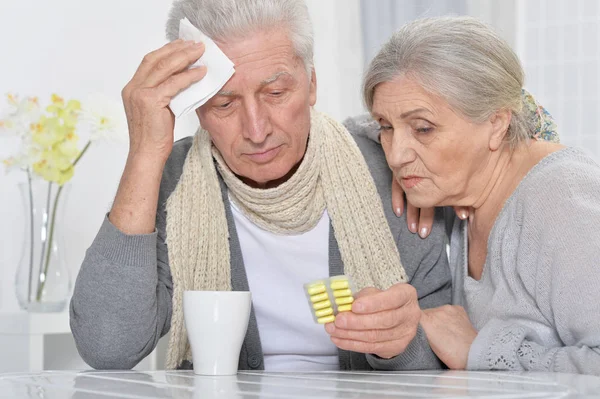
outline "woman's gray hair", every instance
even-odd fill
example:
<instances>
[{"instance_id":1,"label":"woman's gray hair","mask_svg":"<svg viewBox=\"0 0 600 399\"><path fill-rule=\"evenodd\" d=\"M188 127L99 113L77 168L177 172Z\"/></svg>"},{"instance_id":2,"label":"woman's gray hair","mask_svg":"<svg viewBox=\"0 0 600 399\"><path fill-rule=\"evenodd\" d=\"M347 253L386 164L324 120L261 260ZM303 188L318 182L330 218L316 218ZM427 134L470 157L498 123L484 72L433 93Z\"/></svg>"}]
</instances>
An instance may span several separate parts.
<instances>
[{"instance_id":1,"label":"woman's gray hair","mask_svg":"<svg viewBox=\"0 0 600 399\"><path fill-rule=\"evenodd\" d=\"M524 73L518 58L509 45L485 24L471 17L437 17L417 20L407 24L394 34L374 58L365 74L363 86L364 101L368 109L372 110L374 95L377 85L402 76L413 78L422 85L424 89L445 99L452 108L474 122L481 123L500 109L512 110L512 119L505 139L512 144L524 141L533 135L538 117L523 107L522 92Z\"/></svg>"},{"instance_id":2,"label":"woman's gray hair","mask_svg":"<svg viewBox=\"0 0 600 399\"><path fill-rule=\"evenodd\" d=\"M179 24L181 19L186 18L197 28L213 40L218 41L235 40L247 37L257 31L282 27L288 30L289 38L293 45L297 54L302 60L310 77L313 66L313 51L314 43L312 26L305 0L175 0L172 6L166 26L166 36L169 41L176 40L179 36Z\"/></svg>"}]
</instances>

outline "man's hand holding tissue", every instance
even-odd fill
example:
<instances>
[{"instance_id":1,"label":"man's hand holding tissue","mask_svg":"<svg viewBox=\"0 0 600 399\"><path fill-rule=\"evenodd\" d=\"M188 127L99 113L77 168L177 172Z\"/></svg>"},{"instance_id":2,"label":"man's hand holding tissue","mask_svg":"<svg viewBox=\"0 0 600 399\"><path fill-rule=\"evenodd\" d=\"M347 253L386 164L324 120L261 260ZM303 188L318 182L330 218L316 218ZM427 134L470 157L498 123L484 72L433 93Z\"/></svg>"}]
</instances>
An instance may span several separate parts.
<instances>
[{"instance_id":1,"label":"man's hand holding tissue","mask_svg":"<svg viewBox=\"0 0 600 399\"><path fill-rule=\"evenodd\" d=\"M202 79L206 74L206 67L188 68L204 54L204 44L191 41L176 40L146 55L131 80L121 92L128 122L130 140L129 155L114 203L109 215L110 222L118 229L127 234L148 234L154 232L159 190L163 169L173 147L175 118L169 106L171 100L176 94Z\"/></svg>"},{"instance_id":2,"label":"man's hand holding tissue","mask_svg":"<svg viewBox=\"0 0 600 399\"><path fill-rule=\"evenodd\" d=\"M187 68L202 56L205 48L203 43L197 43L190 41L176 40L146 55L131 80L122 91L122 95L129 126L130 144L130 155L148 157L156 161L166 161L171 151L173 142L174 116L168 107L173 97L178 93L194 83L201 80L206 74L206 67Z\"/></svg>"}]
</instances>

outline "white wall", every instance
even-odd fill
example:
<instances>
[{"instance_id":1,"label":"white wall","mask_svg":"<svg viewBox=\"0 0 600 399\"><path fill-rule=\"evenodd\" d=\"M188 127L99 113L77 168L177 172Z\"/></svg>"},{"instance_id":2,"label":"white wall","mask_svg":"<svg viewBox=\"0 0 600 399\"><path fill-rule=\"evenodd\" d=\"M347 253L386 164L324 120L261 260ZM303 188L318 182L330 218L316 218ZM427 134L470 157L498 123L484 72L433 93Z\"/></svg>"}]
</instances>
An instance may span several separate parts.
<instances>
[{"instance_id":1,"label":"white wall","mask_svg":"<svg viewBox=\"0 0 600 399\"><path fill-rule=\"evenodd\" d=\"M556 121L562 143L582 150L599 162L600 158L600 136L597 131L600 120L600 2L596 0L575 0L571 1L559 0L518 0L519 20L518 50L526 75L525 86L548 111Z\"/></svg>"},{"instance_id":2,"label":"white wall","mask_svg":"<svg viewBox=\"0 0 600 399\"><path fill-rule=\"evenodd\" d=\"M0 35L2 42L2 66L0 76L0 93L13 92L25 95L36 95L46 102L53 91L67 98L85 99L89 94L102 93L120 103L120 90L132 74L142 56L163 42L163 24L169 5L165 0L83 2L75 0L43 1L0 1ZM77 272L86 248L90 243L114 194L127 150L126 146L102 145L91 149L78 165L68 200L68 211L62 224L66 227L67 254L66 258L73 275ZM15 183L23 179L22 173L0 174L0 220L5 221L0 228L2 295L1 311L12 311L17 309L13 287L13 280L22 239L21 222L22 218L21 203ZM0 139L1 157L9 151L4 139ZM137 17L143 7L144 19Z\"/></svg>"},{"instance_id":3,"label":"white wall","mask_svg":"<svg viewBox=\"0 0 600 399\"><path fill-rule=\"evenodd\" d=\"M517 46L517 9L516 0L467 0L467 6L469 15L480 19L489 24L514 48Z\"/></svg>"},{"instance_id":4,"label":"white wall","mask_svg":"<svg viewBox=\"0 0 600 399\"><path fill-rule=\"evenodd\" d=\"M37 95L45 102L53 91L67 98L85 99L90 94L101 93L120 103L120 91L132 75L143 55L164 43L164 24L170 4L170 0L108 0L97 2L74 0L22 0L16 1L0 0L0 93L12 92L24 95ZM337 118L342 118L362 111L358 89L363 65L361 49L358 0L309 0L308 4L315 26L316 40L315 59L318 83L318 108ZM124 163L127 151L126 145L119 146L106 144L92 147L77 167L67 204L68 208L63 224L67 243L66 259L74 279L84 255L112 201ZM23 210L16 183L25 177L19 173L4 174L0 172L0 304L0 314L18 311L13 282L21 250ZM196 123L192 118L179 122L175 136L180 137L194 133ZM14 151L14 142L0 137L0 160Z\"/></svg>"},{"instance_id":5,"label":"white wall","mask_svg":"<svg viewBox=\"0 0 600 399\"><path fill-rule=\"evenodd\" d=\"M315 66L317 74L318 93L317 108L340 120L365 112L361 99L360 90L363 68L362 33L360 18L360 0L306 0L313 20L315 35Z\"/></svg>"}]
</instances>

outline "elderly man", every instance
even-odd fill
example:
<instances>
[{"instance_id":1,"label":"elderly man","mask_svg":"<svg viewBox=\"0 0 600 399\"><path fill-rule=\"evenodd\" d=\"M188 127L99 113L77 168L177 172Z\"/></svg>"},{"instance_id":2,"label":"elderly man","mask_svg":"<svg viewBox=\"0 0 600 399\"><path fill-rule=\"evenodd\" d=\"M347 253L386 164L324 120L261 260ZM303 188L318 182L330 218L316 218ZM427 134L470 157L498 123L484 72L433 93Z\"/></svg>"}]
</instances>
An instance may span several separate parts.
<instances>
[{"instance_id":1,"label":"elderly man","mask_svg":"<svg viewBox=\"0 0 600 399\"><path fill-rule=\"evenodd\" d=\"M94 368L132 368L154 349L161 336L171 331L166 368L191 367L191 355L183 327L182 294L184 290L250 290L253 295L253 309L239 361L239 369L294 370L378 369L385 370L436 368L441 366L419 325L421 310L450 302L450 277L446 259L443 220L438 214L428 240L423 240L406 229L406 220L391 213L391 175L380 146L365 137L372 125L349 119L345 127L312 109L316 101L316 76L313 67L313 37L306 6L302 0L181 0L174 3L167 27L170 43L147 55L122 93L130 129L130 153L112 209L105 220L82 265L71 304L71 327L81 356ZM203 55L203 45L176 40L179 21L184 17L214 40L235 65L235 73L218 94L196 111L202 127L195 136L173 143L174 117L168 106L173 95L204 77L206 70L186 68ZM350 274L360 291L351 310L324 327L314 323L302 289L305 282L336 274Z\"/></svg>"}]
</instances>

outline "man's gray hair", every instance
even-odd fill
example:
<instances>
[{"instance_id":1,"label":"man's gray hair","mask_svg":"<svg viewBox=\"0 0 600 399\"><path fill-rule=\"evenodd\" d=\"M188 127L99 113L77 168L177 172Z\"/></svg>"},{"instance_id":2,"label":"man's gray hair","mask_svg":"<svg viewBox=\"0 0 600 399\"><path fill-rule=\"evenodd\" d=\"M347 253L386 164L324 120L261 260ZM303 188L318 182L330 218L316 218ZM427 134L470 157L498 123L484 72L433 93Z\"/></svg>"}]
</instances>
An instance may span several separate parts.
<instances>
[{"instance_id":1,"label":"man's gray hair","mask_svg":"<svg viewBox=\"0 0 600 399\"><path fill-rule=\"evenodd\" d=\"M169 41L177 40L179 33L179 23L182 18L186 18L197 28L213 40L217 41L238 40L262 30L278 28L285 28L289 33L289 38L293 45L297 54L302 60L310 77L313 66L313 30L305 0L175 0L172 6L166 26L166 34Z\"/></svg>"},{"instance_id":2,"label":"man's gray hair","mask_svg":"<svg viewBox=\"0 0 600 399\"><path fill-rule=\"evenodd\" d=\"M374 58L365 74L363 85L363 94L365 103L368 109L372 109L375 90L378 84L391 81L397 77L404 76L415 79L424 89L445 99L452 108L474 122L479 123L489 118L495 112L505 108L513 113L506 140L512 144L518 143L528 139L535 130L536 117L523 107L522 92L524 73L518 58L509 45L485 24L471 17L439 17L420 19L407 24L394 34Z\"/></svg>"}]
</instances>

